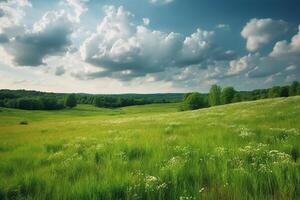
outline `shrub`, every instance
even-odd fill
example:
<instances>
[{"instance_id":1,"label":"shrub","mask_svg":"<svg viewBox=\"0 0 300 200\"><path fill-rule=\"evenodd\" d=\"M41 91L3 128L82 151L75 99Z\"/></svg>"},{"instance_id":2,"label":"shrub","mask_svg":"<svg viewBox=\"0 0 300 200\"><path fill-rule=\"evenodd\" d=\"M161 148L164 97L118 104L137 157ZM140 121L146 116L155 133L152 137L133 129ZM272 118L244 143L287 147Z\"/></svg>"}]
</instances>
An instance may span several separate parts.
<instances>
[{"instance_id":1,"label":"shrub","mask_svg":"<svg viewBox=\"0 0 300 200\"><path fill-rule=\"evenodd\" d=\"M28 125L28 122L26 120L22 120L18 123L21 125Z\"/></svg>"},{"instance_id":2,"label":"shrub","mask_svg":"<svg viewBox=\"0 0 300 200\"><path fill-rule=\"evenodd\" d=\"M186 97L185 98L184 103L183 101L182 109L189 110L193 110L201 108L207 107L207 102L204 96L197 92L193 93L191 93Z\"/></svg>"}]
</instances>

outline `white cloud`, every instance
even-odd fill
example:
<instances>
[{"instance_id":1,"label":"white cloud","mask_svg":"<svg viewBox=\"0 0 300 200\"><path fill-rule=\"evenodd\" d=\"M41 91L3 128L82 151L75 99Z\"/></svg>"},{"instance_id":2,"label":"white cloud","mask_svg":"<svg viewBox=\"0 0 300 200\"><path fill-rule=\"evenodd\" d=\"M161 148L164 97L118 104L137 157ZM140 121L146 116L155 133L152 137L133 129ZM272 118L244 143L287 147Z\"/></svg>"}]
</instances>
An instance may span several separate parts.
<instances>
[{"instance_id":1,"label":"white cloud","mask_svg":"<svg viewBox=\"0 0 300 200\"><path fill-rule=\"evenodd\" d=\"M298 28L298 33L292 38L290 43L289 44L286 40L277 42L274 47L272 52L270 54L271 57L276 58L283 58L287 60L294 61L300 61L299 54L300 56L300 24ZM300 65L300 62L299 63Z\"/></svg>"},{"instance_id":2,"label":"white cloud","mask_svg":"<svg viewBox=\"0 0 300 200\"><path fill-rule=\"evenodd\" d=\"M45 59L51 56L63 55L68 51L75 48L71 48L72 43L71 38L75 25L77 26L80 21L80 17L87 9L84 4L85 1L79 0L67 0L63 2L64 8L57 11L48 11L44 13L41 19L33 24L32 27L25 27L23 19L25 15L24 7L29 7L32 5L27 1L23 0L21 1L8 1L7 3L1 4L1 9L4 10L4 15L0 17L0 21L4 20L5 23L0 24L0 33L3 32L0 36L0 42L2 41L3 46L7 53L8 53L13 57L14 65L25 66L33 66L46 65Z\"/></svg>"},{"instance_id":3,"label":"white cloud","mask_svg":"<svg viewBox=\"0 0 300 200\"><path fill-rule=\"evenodd\" d=\"M66 0L66 3L69 7L68 17L71 21L78 22L76 23L80 22L80 18L82 14L88 10L85 6L84 3L88 1L86 0Z\"/></svg>"},{"instance_id":4,"label":"white cloud","mask_svg":"<svg viewBox=\"0 0 300 200\"><path fill-rule=\"evenodd\" d=\"M274 20L269 18L263 19L258 19L254 18L249 21L243 29L241 33L242 37L246 39L247 41L247 46L246 46L249 51L255 51L262 47L265 44L267 44L282 35L288 31L288 23L282 20Z\"/></svg>"},{"instance_id":5,"label":"white cloud","mask_svg":"<svg viewBox=\"0 0 300 200\"><path fill-rule=\"evenodd\" d=\"M125 80L130 80L136 77L144 76L149 73L154 73L163 71L171 67L182 67L190 65L197 65L214 57L217 52L220 58L222 53L215 51L212 43L213 31L206 31L198 28L196 32L187 37L180 34L172 32L168 33L157 30L152 30L142 25L137 25L133 23L134 19L134 15L127 11L122 7L116 8L113 6L105 6L105 16L99 24L97 28L97 32L90 35L81 46L80 50L83 60L95 66L99 67L103 70L93 74L92 77L99 77L110 76ZM225 52L222 56L228 56Z\"/></svg>"},{"instance_id":6,"label":"white cloud","mask_svg":"<svg viewBox=\"0 0 300 200\"><path fill-rule=\"evenodd\" d=\"M238 75L245 71L250 69L254 67L255 67L256 63L257 63L258 59L260 56L259 54L253 54L255 55L249 54L246 56L244 56L236 60L234 60L230 61L229 65L229 69L227 73L227 75Z\"/></svg>"},{"instance_id":7,"label":"white cloud","mask_svg":"<svg viewBox=\"0 0 300 200\"><path fill-rule=\"evenodd\" d=\"M217 24L215 28L225 30L230 30L230 26L227 24L218 24L218 26Z\"/></svg>"},{"instance_id":8,"label":"white cloud","mask_svg":"<svg viewBox=\"0 0 300 200\"><path fill-rule=\"evenodd\" d=\"M150 24L150 19L148 18L143 18L143 24L146 26Z\"/></svg>"},{"instance_id":9,"label":"white cloud","mask_svg":"<svg viewBox=\"0 0 300 200\"><path fill-rule=\"evenodd\" d=\"M12 1L2 2L0 5L0 10L1 14L0 19L0 33L7 35L15 35L19 33L21 31L23 31L23 24L21 23L25 16L25 9L32 6L27 0L20 0L18 1L14 0L10 0Z\"/></svg>"},{"instance_id":10,"label":"white cloud","mask_svg":"<svg viewBox=\"0 0 300 200\"><path fill-rule=\"evenodd\" d=\"M174 0L149 0L150 3L155 4L168 4L174 2Z\"/></svg>"}]
</instances>

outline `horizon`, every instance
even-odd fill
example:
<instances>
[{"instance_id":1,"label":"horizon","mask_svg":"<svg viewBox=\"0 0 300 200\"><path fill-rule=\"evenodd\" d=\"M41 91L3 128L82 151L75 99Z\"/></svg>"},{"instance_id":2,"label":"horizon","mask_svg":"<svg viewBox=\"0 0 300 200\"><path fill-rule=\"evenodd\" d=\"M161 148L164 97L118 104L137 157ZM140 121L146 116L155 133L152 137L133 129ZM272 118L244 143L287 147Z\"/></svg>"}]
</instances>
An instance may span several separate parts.
<instances>
[{"instance_id":1,"label":"horizon","mask_svg":"<svg viewBox=\"0 0 300 200\"><path fill-rule=\"evenodd\" d=\"M256 89L265 89L277 85L282 86L300 80L300 2L291 0L285 1L275 1L263 0L258 2L249 0L231 0L224 3L219 0L192 0L188 2L177 0L126 0L122 1L112 0L57 0L49 2L34 0L0 0L0 83L0 88L16 90L20 89L58 93L115 94L150 94L183 93L196 91L206 94L213 83L223 87L232 86L239 91L250 91Z\"/></svg>"}]
</instances>

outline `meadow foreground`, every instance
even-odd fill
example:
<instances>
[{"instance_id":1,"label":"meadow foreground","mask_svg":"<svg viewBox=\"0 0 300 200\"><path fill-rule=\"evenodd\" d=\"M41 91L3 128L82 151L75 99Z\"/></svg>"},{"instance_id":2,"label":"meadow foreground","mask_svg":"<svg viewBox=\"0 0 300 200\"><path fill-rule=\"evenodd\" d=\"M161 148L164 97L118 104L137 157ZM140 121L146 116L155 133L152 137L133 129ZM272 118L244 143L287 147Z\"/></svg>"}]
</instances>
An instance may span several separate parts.
<instances>
[{"instance_id":1,"label":"meadow foreground","mask_svg":"<svg viewBox=\"0 0 300 200\"><path fill-rule=\"evenodd\" d=\"M186 112L178 112L178 104L158 104L127 107L119 109L102 109L80 104L77 108L57 111L28 111L0 108L0 199L178 199L182 200L189 199L297 199L300 195L300 97L289 97L239 103Z\"/></svg>"}]
</instances>

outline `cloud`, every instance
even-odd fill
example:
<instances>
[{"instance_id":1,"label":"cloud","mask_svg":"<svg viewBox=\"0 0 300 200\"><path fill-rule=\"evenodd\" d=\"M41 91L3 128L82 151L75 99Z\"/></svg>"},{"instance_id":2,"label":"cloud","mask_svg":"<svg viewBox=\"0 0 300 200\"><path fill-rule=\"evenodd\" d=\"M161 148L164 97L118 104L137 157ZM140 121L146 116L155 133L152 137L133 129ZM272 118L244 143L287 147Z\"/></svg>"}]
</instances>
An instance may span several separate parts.
<instances>
[{"instance_id":1,"label":"cloud","mask_svg":"<svg viewBox=\"0 0 300 200\"><path fill-rule=\"evenodd\" d=\"M181 34L172 32L168 33L157 30L152 30L142 25L136 25L133 23L135 20L134 15L127 11L122 7L116 8L113 6L107 6L104 8L105 16L99 24L97 28L97 32L92 34L85 40L80 49L83 60L101 69L100 71L90 74L91 78L110 76L119 79L126 80L130 80L136 77L144 76L150 73L156 73L164 71L169 68L178 68L190 65L200 65L205 62L215 59L226 59L226 57L232 57L232 52L222 52L213 45L213 41L214 32L203 30L199 28L189 36L185 37Z\"/></svg>"},{"instance_id":2,"label":"cloud","mask_svg":"<svg viewBox=\"0 0 300 200\"><path fill-rule=\"evenodd\" d=\"M61 55L67 51L69 46L71 45L70 36L72 32L72 25L70 21L65 16L64 12L57 12L51 11L46 13L45 13L41 20L35 23L32 30L28 30L24 33L13 38L9 43L5 45L5 49L14 57L14 61L17 65L22 66L37 66L45 64L43 61L47 56L56 55Z\"/></svg>"},{"instance_id":3,"label":"cloud","mask_svg":"<svg viewBox=\"0 0 300 200\"><path fill-rule=\"evenodd\" d=\"M0 33L5 34L9 34L16 31L16 29L23 25L20 23L25 16L25 12L24 9L27 7L31 7L32 5L26 0L15 1L11 0L12 1L4 1L0 2Z\"/></svg>"},{"instance_id":4,"label":"cloud","mask_svg":"<svg viewBox=\"0 0 300 200\"><path fill-rule=\"evenodd\" d=\"M256 64L260 56L258 53L256 54L249 54L238 59L239 60L234 60L230 61L229 65L229 69L228 70L227 75L238 75L245 71L250 69L254 67Z\"/></svg>"},{"instance_id":5,"label":"cloud","mask_svg":"<svg viewBox=\"0 0 300 200\"><path fill-rule=\"evenodd\" d=\"M146 26L150 24L150 19L148 18L143 18L143 24Z\"/></svg>"},{"instance_id":6,"label":"cloud","mask_svg":"<svg viewBox=\"0 0 300 200\"><path fill-rule=\"evenodd\" d=\"M65 74L66 71L64 67L62 66L58 66L60 67L56 67L55 71L55 75L57 76L61 76L61 75Z\"/></svg>"},{"instance_id":7,"label":"cloud","mask_svg":"<svg viewBox=\"0 0 300 200\"><path fill-rule=\"evenodd\" d=\"M230 30L230 26L227 24L220 24L216 25L215 29L216 27L216 29L227 30L227 31Z\"/></svg>"},{"instance_id":8,"label":"cloud","mask_svg":"<svg viewBox=\"0 0 300 200\"><path fill-rule=\"evenodd\" d=\"M168 4L174 2L174 0L149 0L150 3L155 4Z\"/></svg>"},{"instance_id":9,"label":"cloud","mask_svg":"<svg viewBox=\"0 0 300 200\"><path fill-rule=\"evenodd\" d=\"M76 22L80 22L80 18L82 14L88 10L89 9L85 6L85 2L89 1L87 0L65 0L66 2L66 4L69 10L68 11L68 17L71 21Z\"/></svg>"},{"instance_id":10,"label":"cloud","mask_svg":"<svg viewBox=\"0 0 300 200\"><path fill-rule=\"evenodd\" d=\"M271 53L267 56L261 58L260 61L255 69L249 72L249 76L254 78L257 77L263 77L284 71L284 70L291 73L297 73L299 77L300 75L299 70L294 71L290 69L297 68L297 70L300 65L300 27L299 25L299 30L297 34L293 36L290 42L286 41L287 40L280 41L275 44L273 49ZM292 68L290 67L293 66Z\"/></svg>"},{"instance_id":11,"label":"cloud","mask_svg":"<svg viewBox=\"0 0 300 200\"><path fill-rule=\"evenodd\" d=\"M258 19L254 18L249 21L243 29L241 33L242 37L246 39L247 40L247 44L246 46L249 51L255 51L262 47L265 44L267 44L280 36L281 36L288 31L288 23L282 20L274 20L269 18L263 19Z\"/></svg>"},{"instance_id":12,"label":"cloud","mask_svg":"<svg viewBox=\"0 0 300 200\"><path fill-rule=\"evenodd\" d=\"M290 43L289 43L285 40L277 42L274 47L272 52L270 54L271 57L276 58L280 58L292 61L300 62L299 54L300 56L300 24L298 28L298 33L292 38Z\"/></svg>"},{"instance_id":13,"label":"cloud","mask_svg":"<svg viewBox=\"0 0 300 200\"><path fill-rule=\"evenodd\" d=\"M3 43L7 43L9 40L6 34L2 33L0 33L0 44Z\"/></svg>"},{"instance_id":14,"label":"cloud","mask_svg":"<svg viewBox=\"0 0 300 200\"><path fill-rule=\"evenodd\" d=\"M50 56L57 56L64 55L69 50L75 49L70 45L72 44L71 37L75 27L80 21L80 17L87 9L84 4L85 1L77 0L67 0L63 2L64 8L57 11L49 11L45 13L40 20L36 22L29 28L22 24L22 19L24 18L25 14L23 7L29 7L32 5L28 1L23 0L19 1L9 1L3 5L1 3L1 9L5 12L4 16L0 18L0 42L8 53L13 56L14 64L20 66L37 66L47 64L43 61Z\"/></svg>"}]
</instances>

